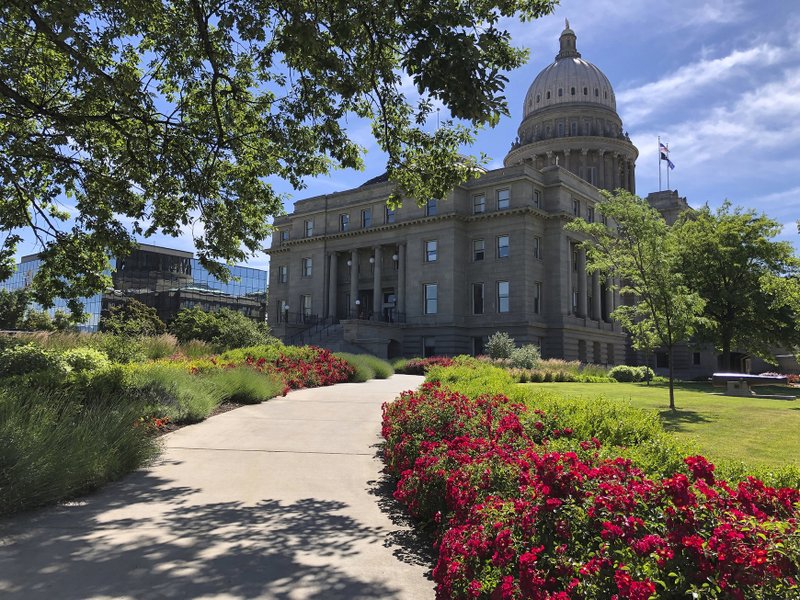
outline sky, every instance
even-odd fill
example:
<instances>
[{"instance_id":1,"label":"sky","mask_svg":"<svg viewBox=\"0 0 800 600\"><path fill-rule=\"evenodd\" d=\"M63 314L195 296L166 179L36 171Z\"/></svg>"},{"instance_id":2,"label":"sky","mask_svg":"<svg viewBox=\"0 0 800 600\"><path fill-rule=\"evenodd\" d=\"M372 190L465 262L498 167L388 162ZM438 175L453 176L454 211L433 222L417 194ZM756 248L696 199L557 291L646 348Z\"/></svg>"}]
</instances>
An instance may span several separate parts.
<instances>
[{"instance_id":1,"label":"sky","mask_svg":"<svg viewBox=\"0 0 800 600\"><path fill-rule=\"evenodd\" d=\"M553 15L526 23L508 19L506 24L515 45L530 49L529 63L508 75L506 94L510 113L493 129L481 130L472 148L463 148L466 154L486 153L490 157L489 168L500 168L520 125L524 96L537 74L554 60L566 17L577 36L577 47L583 58L602 69L616 92L617 107L623 126L640 152L637 162L637 192L642 196L659 189L658 136L669 145L675 169L670 173L670 185L695 208L707 204L716 209L726 198L735 206L756 209L785 225L779 239L791 241L800 254L800 242L796 222L800 217L800 37L795 35L800 26L800 3L795 0L672 0L666 3L649 0L563 0ZM298 191L279 181L274 187L292 197L284 206L291 213L294 200L353 188L384 172L385 158L376 147L367 124L355 122L350 135L367 149L365 171L339 171L307 181L307 188ZM181 238L151 237L148 242L192 251L191 230ZM264 253L245 264L267 269L269 259ZM662 170L662 189L666 189L666 174Z\"/></svg>"}]
</instances>

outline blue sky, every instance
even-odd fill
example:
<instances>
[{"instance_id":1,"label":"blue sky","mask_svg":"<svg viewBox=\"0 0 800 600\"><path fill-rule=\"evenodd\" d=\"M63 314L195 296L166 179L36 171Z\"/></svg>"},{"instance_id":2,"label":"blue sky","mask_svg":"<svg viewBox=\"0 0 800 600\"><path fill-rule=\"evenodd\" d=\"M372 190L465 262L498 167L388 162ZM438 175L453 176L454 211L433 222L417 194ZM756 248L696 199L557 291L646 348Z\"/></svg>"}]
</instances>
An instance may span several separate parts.
<instances>
[{"instance_id":1,"label":"blue sky","mask_svg":"<svg viewBox=\"0 0 800 600\"><path fill-rule=\"evenodd\" d=\"M554 59L565 17L569 19L584 59L599 66L615 88L618 112L640 154L637 164L637 192L643 196L658 189L657 135L669 144L676 169L670 173L670 185L696 207L707 203L714 208L728 198L733 204L758 209L785 225L780 238L791 241L800 252L800 240L795 222L800 218L800 39L795 35L800 27L800 4L794 0L672 0L667 4L644 0L564 0L553 15L528 23L509 20L507 24L516 45L531 49L529 64L509 74L506 95L511 113L494 128L480 132L474 146L464 152L490 156L489 168L500 167L521 121L523 97L535 76ZM294 200L355 187L384 171L385 158L375 147L368 124L355 122L350 134L367 149L365 172L337 171L330 176L309 180L307 189L296 191L281 181L275 188L292 196ZM148 242L192 250L191 232L180 238L151 237ZM265 254L248 261L251 266L265 268L269 261ZM285 210L293 210L289 200Z\"/></svg>"}]
</instances>

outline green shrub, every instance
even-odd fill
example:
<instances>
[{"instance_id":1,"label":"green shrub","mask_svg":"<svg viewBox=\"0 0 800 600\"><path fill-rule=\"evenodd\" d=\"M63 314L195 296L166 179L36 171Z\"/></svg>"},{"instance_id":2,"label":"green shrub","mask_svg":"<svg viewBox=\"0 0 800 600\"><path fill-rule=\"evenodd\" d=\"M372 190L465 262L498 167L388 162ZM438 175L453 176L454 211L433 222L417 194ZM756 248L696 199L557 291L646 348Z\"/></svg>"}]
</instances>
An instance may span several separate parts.
<instances>
[{"instance_id":1,"label":"green shrub","mask_svg":"<svg viewBox=\"0 0 800 600\"><path fill-rule=\"evenodd\" d=\"M21 345L11 346L0 351L0 376L22 375L32 373L49 372L54 375L66 375L70 369L68 365L59 353L42 348L31 343Z\"/></svg>"},{"instance_id":2,"label":"green shrub","mask_svg":"<svg viewBox=\"0 0 800 600\"><path fill-rule=\"evenodd\" d=\"M580 371L581 375L591 377L599 377L608 378L608 368L604 366L595 364L586 364L582 366Z\"/></svg>"},{"instance_id":3,"label":"green shrub","mask_svg":"<svg viewBox=\"0 0 800 600\"><path fill-rule=\"evenodd\" d=\"M654 371L650 367L646 366L639 366L634 368L638 371L638 377L635 381L646 381L648 380L652 382L655 376Z\"/></svg>"},{"instance_id":4,"label":"green shrub","mask_svg":"<svg viewBox=\"0 0 800 600\"><path fill-rule=\"evenodd\" d=\"M493 359L506 359L511 357L512 352L515 348L515 344L514 339L510 337L507 333L499 331L490 336L485 346L485 349L488 355Z\"/></svg>"},{"instance_id":5,"label":"green shrub","mask_svg":"<svg viewBox=\"0 0 800 600\"><path fill-rule=\"evenodd\" d=\"M367 355L360 355L338 352L333 355L348 362L353 367L354 371L350 381L359 383L376 378L376 373L371 362L364 357Z\"/></svg>"},{"instance_id":6,"label":"green shrub","mask_svg":"<svg viewBox=\"0 0 800 600\"><path fill-rule=\"evenodd\" d=\"M633 382L639 380L641 377L641 373L637 368L624 365L618 365L609 370L608 375L609 376L619 382Z\"/></svg>"},{"instance_id":7,"label":"green shrub","mask_svg":"<svg viewBox=\"0 0 800 600\"><path fill-rule=\"evenodd\" d=\"M426 373L426 381L435 382L440 382L452 390L459 392L469 397L474 398L482 394L503 394L514 387L514 380L511 374L505 369L475 360L470 364L463 364L446 367L440 366L432 366Z\"/></svg>"},{"instance_id":8,"label":"green shrub","mask_svg":"<svg viewBox=\"0 0 800 600\"><path fill-rule=\"evenodd\" d=\"M293 357L299 357L306 356L308 353L301 348L289 346L285 346L279 342L268 344L256 345L228 350L219 355L220 362L224 362L243 363L249 356L255 360L263 359L269 362L273 362L279 358L282 354Z\"/></svg>"},{"instance_id":9,"label":"green shrub","mask_svg":"<svg viewBox=\"0 0 800 600\"><path fill-rule=\"evenodd\" d=\"M94 489L148 463L158 453L157 441L142 428L133 426L141 413L141 407L126 398L105 398L87 406L76 401L64 390L56 391L33 388L16 392L5 389L0 391L0 516L49 504L71 498Z\"/></svg>"},{"instance_id":10,"label":"green shrub","mask_svg":"<svg viewBox=\"0 0 800 600\"><path fill-rule=\"evenodd\" d=\"M75 348L65 351L62 356L71 369L76 372L95 371L101 370L109 367L111 363L107 355L103 352L93 348L85 347L83 348Z\"/></svg>"},{"instance_id":11,"label":"green shrub","mask_svg":"<svg viewBox=\"0 0 800 600\"><path fill-rule=\"evenodd\" d=\"M248 366L235 367L237 368L223 369L210 372L204 376L206 381L211 385L216 386L220 393L221 401L245 404L256 404L277 396L281 394L283 389L283 383L279 378L261 373Z\"/></svg>"},{"instance_id":12,"label":"green shrub","mask_svg":"<svg viewBox=\"0 0 800 600\"><path fill-rule=\"evenodd\" d=\"M511 365L516 368L527 369L535 369L541 360L541 355L538 346L531 344L512 349L510 355Z\"/></svg>"},{"instance_id":13,"label":"green shrub","mask_svg":"<svg viewBox=\"0 0 800 600\"><path fill-rule=\"evenodd\" d=\"M98 338L97 343L97 347L108 355L109 359L115 362L123 364L132 363L144 360L145 356L141 338L137 337L120 335L106 334Z\"/></svg>"}]
</instances>

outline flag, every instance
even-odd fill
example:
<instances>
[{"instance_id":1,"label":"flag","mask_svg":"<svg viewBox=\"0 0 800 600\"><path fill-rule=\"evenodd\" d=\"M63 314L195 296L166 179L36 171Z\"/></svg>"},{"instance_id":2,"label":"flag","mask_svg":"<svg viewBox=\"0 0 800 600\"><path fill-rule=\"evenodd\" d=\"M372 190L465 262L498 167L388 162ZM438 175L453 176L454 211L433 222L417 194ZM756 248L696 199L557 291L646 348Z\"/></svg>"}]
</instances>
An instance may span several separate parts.
<instances>
[{"instance_id":1,"label":"flag","mask_svg":"<svg viewBox=\"0 0 800 600\"><path fill-rule=\"evenodd\" d=\"M660 159L666 161L670 170L674 170L675 166L669 158L669 150L667 146L660 142L659 141Z\"/></svg>"}]
</instances>

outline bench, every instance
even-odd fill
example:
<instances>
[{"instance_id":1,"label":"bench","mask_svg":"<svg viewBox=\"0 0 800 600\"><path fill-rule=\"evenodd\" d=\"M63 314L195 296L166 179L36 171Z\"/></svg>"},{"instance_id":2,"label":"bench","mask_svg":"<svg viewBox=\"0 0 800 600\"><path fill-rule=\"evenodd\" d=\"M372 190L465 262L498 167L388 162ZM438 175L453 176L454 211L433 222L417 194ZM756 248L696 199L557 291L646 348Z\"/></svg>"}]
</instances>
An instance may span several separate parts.
<instances>
[{"instance_id":1,"label":"bench","mask_svg":"<svg viewBox=\"0 0 800 600\"><path fill-rule=\"evenodd\" d=\"M739 373L713 373L711 380L713 387L725 387L724 395L736 396L787 399L794 399L794 396L772 395L758 395L751 388L758 386L787 384L789 379L785 376L769 375L755 375Z\"/></svg>"}]
</instances>

